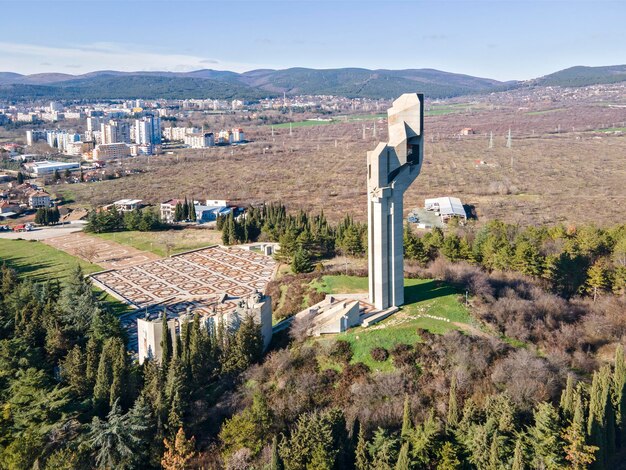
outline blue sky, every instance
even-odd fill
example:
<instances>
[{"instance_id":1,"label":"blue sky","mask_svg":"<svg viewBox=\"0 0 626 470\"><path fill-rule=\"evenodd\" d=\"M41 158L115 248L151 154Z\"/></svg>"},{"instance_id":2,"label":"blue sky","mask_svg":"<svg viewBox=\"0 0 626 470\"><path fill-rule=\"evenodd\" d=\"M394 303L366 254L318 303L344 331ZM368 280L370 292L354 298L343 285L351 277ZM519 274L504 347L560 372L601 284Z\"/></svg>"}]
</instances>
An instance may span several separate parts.
<instances>
[{"instance_id":1,"label":"blue sky","mask_svg":"<svg viewBox=\"0 0 626 470\"><path fill-rule=\"evenodd\" d=\"M490 0L362 1L329 0L276 2L264 1L214 1L88 0L58 1L0 0L3 20L0 29L0 70L22 73L57 72L76 74L96 70L160 70L185 71L207 68L242 71L258 68L284 68L297 66L321 68L350 67L383 68L432 68L504 80L532 78L574 65L609 65L626 63L626 1L543 0L537 1Z\"/></svg>"}]
</instances>

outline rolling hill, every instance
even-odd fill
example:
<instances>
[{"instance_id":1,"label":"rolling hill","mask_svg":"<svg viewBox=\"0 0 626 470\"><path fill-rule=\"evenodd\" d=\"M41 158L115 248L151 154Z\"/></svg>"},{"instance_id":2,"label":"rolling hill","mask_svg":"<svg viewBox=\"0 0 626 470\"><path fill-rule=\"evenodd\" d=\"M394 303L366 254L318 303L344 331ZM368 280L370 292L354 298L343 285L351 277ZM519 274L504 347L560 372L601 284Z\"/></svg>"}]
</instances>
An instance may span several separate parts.
<instances>
[{"instance_id":1,"label":"rolling hill","mask_svg":"<svg viewBox=\"0 0 626 470\"><path fill-rule=\"evenodd\" d=\"M270 96L305 94L324 94L350 97L391 98L405 92L420 91L432 98L443 98L497 91L523 86L579 86L626 81L626 65L601 67L573 67L531 80L506 82L431 69L413 69L397 70L353 68L326 69L292 68L282 70L262 69L239 73L206 69L189 72L141 72L98 71L80 75L49 73L22 75L10 72L0 72L0 99L23 100L44 98L67 100L81 99L180 98L248 99L252 100Z\"/></svg>"},{"instance_id":2,"label":"rolling hill","mask_svg":"<svg viewBox=\"0 0 626 470\"><path fill-rule=\"evenodd\" d=\"M605 84L616 83L626 81L626 65L616 65L614 66L591 67L581 66L577 66L568 68L530 81L531 84L541 86L559 86L578 87L599 84Z\"/></svg>"}]
</instances>

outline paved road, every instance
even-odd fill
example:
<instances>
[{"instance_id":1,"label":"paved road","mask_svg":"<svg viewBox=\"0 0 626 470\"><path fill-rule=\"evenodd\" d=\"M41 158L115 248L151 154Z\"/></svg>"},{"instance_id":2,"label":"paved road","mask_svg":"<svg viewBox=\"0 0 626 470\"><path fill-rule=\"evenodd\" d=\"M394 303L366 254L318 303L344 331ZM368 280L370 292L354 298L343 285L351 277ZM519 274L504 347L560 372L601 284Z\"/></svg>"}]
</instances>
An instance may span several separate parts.
<instances>
[{"instance_id":1,"label":"paved road","mask_svg":"<svg viewBox=\"0 0 626 470\"><path fill-rule=\"evenodd\" d=\"M83 224L65 224L67 225L41 228L37 227L33 231L27 232L0 231L0 239L16 239L20 238L26 240L45 240L68 235L72 233L79 232L83 230Z\"/></svg>"}]
</instances>

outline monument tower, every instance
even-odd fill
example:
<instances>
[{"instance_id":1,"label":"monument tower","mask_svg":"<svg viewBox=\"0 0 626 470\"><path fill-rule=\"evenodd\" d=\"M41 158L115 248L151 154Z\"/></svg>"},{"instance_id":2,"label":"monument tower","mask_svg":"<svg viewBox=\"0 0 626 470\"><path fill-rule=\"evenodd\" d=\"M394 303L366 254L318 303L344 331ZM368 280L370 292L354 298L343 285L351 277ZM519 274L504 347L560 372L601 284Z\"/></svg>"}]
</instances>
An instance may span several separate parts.
<instances>
[{"instance_id":1,"label":"monument tower","mask_svg":"<svg viewBox=\"0 0 626 470\"><path fill-rule=\"evenodd\" d=\"M420 173L423 157L423 94L409 93L398 97L388 111L389 143L380 142L375 150L367 152L368 174L368 257L369 279L369 300L378 309L383 310L404 304L403 251L403 194Z\"/></svg>"}]
</instances>

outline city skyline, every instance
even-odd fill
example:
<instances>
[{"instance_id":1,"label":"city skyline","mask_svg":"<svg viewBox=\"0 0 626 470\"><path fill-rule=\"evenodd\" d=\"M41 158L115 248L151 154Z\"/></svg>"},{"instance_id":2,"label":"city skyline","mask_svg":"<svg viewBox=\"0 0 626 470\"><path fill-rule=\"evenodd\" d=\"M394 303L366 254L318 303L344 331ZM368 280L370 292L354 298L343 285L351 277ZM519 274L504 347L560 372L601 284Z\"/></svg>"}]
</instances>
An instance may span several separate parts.
<instances>
[{"instance_id":1,"label":"city skyline","mask_svg":"<svg viewBox=\"0 0 626 470\"><path fill-rule=\"evenodd\" d=\"M100 1L0 2L8 19L0 43L0 71L27 74L51 72L77 74L100 70L138 71L189 71L201 69L229 70L239 72L262 68L280 69L294 67L326 68L359 67L374 69L430 68L502 80L520 80L532 78L576 65L600 66L626 63L626 54L620 44L626 43L626 33L621 22L626 13L626 3L614 1L546 1L366 2L264 2L212 2L190 1L175 3L135 0L130 2ZM389 27L400 27L397 36L385 30Z\"/></svg>"}]
</instances>

